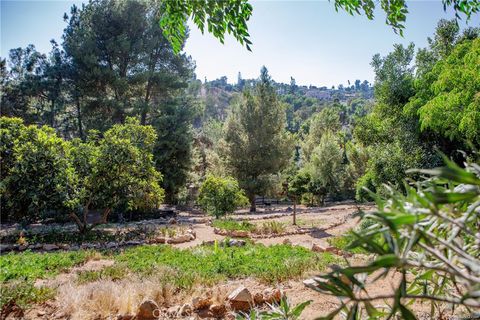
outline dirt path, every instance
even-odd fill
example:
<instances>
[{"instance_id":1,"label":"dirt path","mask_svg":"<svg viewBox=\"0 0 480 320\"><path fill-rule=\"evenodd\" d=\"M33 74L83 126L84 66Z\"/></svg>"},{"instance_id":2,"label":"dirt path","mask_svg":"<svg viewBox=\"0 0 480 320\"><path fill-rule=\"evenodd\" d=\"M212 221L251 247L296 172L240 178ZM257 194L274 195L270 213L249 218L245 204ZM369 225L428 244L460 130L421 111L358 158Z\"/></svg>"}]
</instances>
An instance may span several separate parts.
<instances>
[{"instance_id":1,"label":"dirt path","mask_svg":"<svg viewBox=\"0 0 480 320\"><path fill-rule=\"evenodd\" d=\"M184 249L185 248L189 248L194 247L200 245L205 242L215 240L221 240L225 237L224 236L218 235L213 232L213 228L212 227L205 224L199 224L192 227L193 229L196 233L196 239L192 241L173 245L175 247Z\"/></svg>"},{"instance_id":2,"label":"dirt path","mask_svg":"<svg viewBox=\"0 0 480 320\"><path fill-rule=\"evenodd\" d=\"M309 248L314 244L325 246L328 245L327 239L333 236L341 235L353 227L358 223L358 219L350 217L359 209L355 206L350 204L342 204L324 208L307 208L303 206L299 206L299 214L297 214L297 224L301 227L313 229L310 233L276 237L261 239L254 239L255 242L267 245L281 244L285 239L289 239L293 245L297 245ZM273 208L269 211L255 214L234 214L229 218L246 220L255 223L261 223L267 220L272 220L284 223L286 225L292 225L293 213L289 211L287 206L279 206ZM212 227L205 223L191 224L191 228L195 230L197 237L194 241L173 245L179 248L187 248L194 247L205 242L215 240L223 240L223 236L215 234ZM362 206L362 210L368 210L372 208L371 206Z\"/></svg>"}]
</instances>

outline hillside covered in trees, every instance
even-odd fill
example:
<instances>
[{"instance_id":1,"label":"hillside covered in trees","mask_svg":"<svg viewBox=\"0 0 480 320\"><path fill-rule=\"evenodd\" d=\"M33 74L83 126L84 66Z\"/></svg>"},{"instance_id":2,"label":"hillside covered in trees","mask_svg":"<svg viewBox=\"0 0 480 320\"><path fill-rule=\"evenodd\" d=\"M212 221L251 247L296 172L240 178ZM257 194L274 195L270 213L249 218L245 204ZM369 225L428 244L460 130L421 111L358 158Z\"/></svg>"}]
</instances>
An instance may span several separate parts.
<instances>
[{"instance_id":1,"label":"hillside covered in trees","mask_svg":"<svg viewBox=\"0 0 480 320\"><path fill-rule=\"evenodd\" d=\"M11 251L48 251L43 244L30 248L28 241L54 241L55 249L68 251L78 242L75 254L37 261L39 265L62 260L51 267L55 274L91 259L87 249L116 249L108 258L115 260L105 272L79 270L79 281L119 280L134 274L140 278L160 272L153 267L162 264L162 286L173 283L176 291L186 295L198 282L205 287L231 278L237 264L243 277L257 277L270 285L324 270L327 262L342 264L309 284L309 288L346 299L331 316L344 312L348 319L385 319L389 312L369 302L377 299L357 294L366 287L365 277L391 270L398 281L392 287L390 315L406 319L415 319L405 299L433 301L430 312L441 318L444 303L478 310L480 191L480 27L460 28L456 20L441 19L425 47L396 44L387 55L375 54L370 63L376 80L351 79L332 87L297 84L293 73L290 83L276 82L269 73L267 60L255 79L236 78L197 79L195 61L183 49L189 37L186 23L173 30L164 16L175 18L175 8L152 1L124 1L100 0L74 7L63 17L67 24L59 43L52 40L50 53L38 52L34 45L12 49L0 62L1 83L0 138L1 176L1 239ZM1 317L16 306L51 300L53 292L42 291L33 283L37 276L20 274L11 266L25 264L22 254L0 256L2 292ZM297 220L297 211L306 215L338 202L357 205L361 224L353 224L352 213L341 207L344 220L332 224L329 229L348 224L329 249L313 245L311 251L292 244L288 236L309 234L319 239L332 236L313 224L324 220ZM279 315L264 319L298 319L309 302L290 307L286 298L264 299L258 305L279 303ZM176 245L191 241L199 245L189 252L162 246L158 254L155 246L123 251L122 247L147 244ZM338 262L335 258L368 253L374 256L360 268ZM253 296L245 308L234 309L235 299L229 297L231 310L242 311L238 316L254 320ZM157 228L156 224L176 225L180 210L191 212L178 229ZM234 37L249 48L248 34L240 22ZM35 234L36 227L51 225L74 229ZM273 201L287 204L279 216L269 216ZM282 242L257 245L252 240L285 237ZM152 218L158 220L124 228L122 223ZM214 230L206 236L196 235L195 224ZM186 13L201 14L201 10L187 0ZM225 32L214 27L208 26L221 41ZM390 18L387 23L401 31L400 21ZM109 223L115 223L115 237L108 233ZM295 271L285 271L284 261L288 260ZM293 227L283 220L293 212ZM198 220L198 212L215 217ZM278 219L259 225L255 220ZM27 288L17 290L17 279Z\"/></svg>"}]
</instances>

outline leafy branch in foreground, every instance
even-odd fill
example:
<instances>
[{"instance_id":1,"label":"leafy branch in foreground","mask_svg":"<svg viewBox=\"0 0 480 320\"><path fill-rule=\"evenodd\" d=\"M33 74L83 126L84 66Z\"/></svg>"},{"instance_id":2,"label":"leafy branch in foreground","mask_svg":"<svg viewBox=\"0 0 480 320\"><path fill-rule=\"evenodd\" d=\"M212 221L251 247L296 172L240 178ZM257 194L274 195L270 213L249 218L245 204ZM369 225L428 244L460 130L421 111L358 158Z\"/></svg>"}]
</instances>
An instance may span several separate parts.
<instances>
[{"instance_id":1,"label":"leafy branch in foreground","mask_svg":"<svg viewBox=\"0 0 480 320\"><path fill-rule=\"evenodd\" d=\"M160 19L160 25L165 36L171 44L175 53L180 52L187 34L187 22L190 18L203 34L206 25L209 33L213 34L223 45L226 32L233 35L240 44L245 45L247 49L251 51L247 22L252 15L253 7L247 0L169 0L162 3L164 9ZM370 0L333 0L336 12L341 9L352 15L357 14L364 14L370 20L374 20L374 12L378 5L386 15L386 24L392 27L395 32L403 35L407 15L409 12L406 0L381 0L377 2ZM465 15L467 22L475 14L480 12L480 0L441 0L445 11L451 6L454 10L456 19L461 19L459 12Z\"/></svg>"},{"instance_id":2,"label":"leafy branch in foreground","mask_svg":"<svg viewBox=\"0 0 480 320\"><path fill-rule=\"evenodd\" d=\"M291 305L289 300L284 296L281 300L279 304L268 304L270 310L260 312L255 309L252 309L249 314L240 314L235 318L238 320L255 320L259 319L264 320L295 320L300 319L300 317L305 308L311 303L311 300L306 301L294 306Z\"/></svg>"},{"instance_id":3,"label":"leafy branch in foreground","mask_svg":"<svg viewBox=\"0 0 480 320\"><path fill-rule=\"evenodd\" d=\"M366 317L370 319L391 318L398 315L405 319L416 319L415 313L408 307L416 301L427 301L430 305L430 315L443 314L445 306L450 306L454 309L460 307L459 311L470 315L480 307L480 166L476 164L467 164L464 170L448 160L446 166L438 169L415 171L428 176L412 186L406 186L406 195L390 188L387 198L372 194L377 204L377 212L360 213L363 219L367 218L376 221L373 225L356 233L356 239L351 243L350 248L362 248L376 257L374 261L369 264L336 269L328 274L317 277L315 284L311 286L314 290L336 296L341 300L340 307L322 319L332 319L342 312L350 319L362 319ZM371 288L375 287L375 282L388 277L398 278L392 285L392 291L379 295L371 294ZM373 304L381 300L386 301L385 308Z\"/></svg>"},{"instance_id":4,"label":"leafy branch in foreground","mask_svg":"<svg viewBox=\"0 0 480 320\"><path fill-rule=\"evenodd\" d=\"M187 32L187 21L190 17L193 22L203 34L206 26L209 33L213 34L223 45L226 32L234 36L237 41L251 51L247 23L252 13L253 7L245 0L170 0L164 2L165 8L160 20L160 25L163 30L165 36L170 42L173 48L174 52L178 53L182 48Z\"/></svg>"}]
</instances>

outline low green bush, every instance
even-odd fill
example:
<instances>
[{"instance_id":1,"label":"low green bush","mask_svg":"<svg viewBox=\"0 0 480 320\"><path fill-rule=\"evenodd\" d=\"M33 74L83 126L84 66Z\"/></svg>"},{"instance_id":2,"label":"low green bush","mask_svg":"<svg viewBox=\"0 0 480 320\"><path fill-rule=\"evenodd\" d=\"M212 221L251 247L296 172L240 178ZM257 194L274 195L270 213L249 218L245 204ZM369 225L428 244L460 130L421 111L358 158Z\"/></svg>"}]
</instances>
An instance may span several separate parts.
<instances>
[{"instance_id":1,"label":"low green bush","mask_svg":"<svg viewBox=\"0 0 480 320\"><path fill-rule=\"evenodd\" d=\"M351 230L346 233L342 235L330 238L327 240L330 245L339 249L353 253L366 253L366 251L361 248L350 248L350 246L356 239L355 235L353 234L352 230Z\"/></svg>"},{"instance_id":2,"label":"low green bush","mask_svg":"<svg viewBox=\"0 0 480 320\"><path fill-rule=\"evenodd\" d=\"M269 221L263 222L260 228L257 228L257 231L264 234L280 234L285 232L286 228L285 224L284 223L272 220L273 221Z\"/></svg>"},{"instance_id":3,"label":"low green bush","mask_svg":"<svg viewBox=\"0 0 480 320\"><path fill-rule=\"evenodd\" d=\"M116 265L106 267L100 270L94 271L89 270L85 271L82 271L77 274L77 282L80 284L106 279L115 281L116 280L120 280L125 278L128 274L128 269L125 265L121 264L114 264Z\"/></svg>"},{"instance_id":4,"label":"low green bush","mask_svg":"<svg viewBox=\"0 0 480 320\"><path fill-rule=\"evenodd\" d=\"M73 199L77 177L69 159L71 148L70 144L57 136L53 128L46 127L26 126L18 119L13 119L2 117L0 119L2 151L2 176L1 185L2 219L25 223L37 221L42 218L50 211L63 211L65 203Z\"/></svg>"},{"instance_id":5,"label":"low green bush","mask_svg":"<svg viewBox=\"0 0 480 320\"><path fill-rule=\"evenodd\" d=\"M2 283L13 280L35 280L41 278L46 278L54 276L86 261L91 257L96 254L94 251L81 251L69 252L39 253L35 253L28 251L16 254L14 253L4 254L0 256L0 283Z\"/></svg>"},{"instance_id":6,"label":"low green bush","mask_svg":"<svg viewBox=\"0 0 480 320\"><path fill-rule=\"evenodd\" d=\"M232 212L242 205L248 204L248 200L244 194L243 190L239 186L237 181L231 177L223 178L210 175L209 174L201 186L198 199L198 202L202 208L204 210L209 214L218 218Z\"/></svg>"},{"instance_id":7,"label":"low green bush","mask_svg":"<svg viewBox=\"0 0 480 320\"><path fill-rule=\"evenodd\" d=\"M32 281L23 282L21 281L12 281L14 282L2 283L0 286L0 309L11 301L15 302L15 304L22 308L25 308L32 304L41 303L54 298L56 293L55 289L47 287L36 287Z\"/></svg>"},{"instance_id":8,"label":"low green bush","mask_svg":"<svg viewBox=\"0 0 480 320\"><path fill-rule=\"evenodd\" d=\"M247 231L251 232L255 230L256 228L257 227L253 224L249 222L245 221L238 221L230 219L217 219L212 222L212 226L220 229L232 231L238 230L239 231Z\"/></svg>"}]
</instances>

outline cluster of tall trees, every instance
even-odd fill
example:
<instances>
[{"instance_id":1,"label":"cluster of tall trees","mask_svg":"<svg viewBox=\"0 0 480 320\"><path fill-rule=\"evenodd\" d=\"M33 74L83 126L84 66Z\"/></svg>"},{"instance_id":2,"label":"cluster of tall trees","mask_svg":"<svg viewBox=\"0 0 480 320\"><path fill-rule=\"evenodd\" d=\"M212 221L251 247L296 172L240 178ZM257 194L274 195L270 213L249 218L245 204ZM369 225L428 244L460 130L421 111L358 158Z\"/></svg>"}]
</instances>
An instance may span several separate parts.
<instances>
[{"instance_id":1,"label":"cluster of tall trees","mask_svg":"<svg viewBox=\"0 0 480 320\"><path fill-rule=\"evenodd\" d=\"M67 139L78 137L85 140L89 130L95 129L105 133L112 125L123 123L128 115L138 117L142 125L153 125L158 137L154 150L156 168L165 176L163 184L168 201L175 202L178 190L185 183L186 171L189 167L192 135L191 122L195 112L195 104L188 89L189 82L194 76L194 63L186 54L174 54L170 43L166 40L158 23L161 10L154 1L124 1L98 0L79 7L73 6L69 15L63 17L68 24L64 31L61 45L53 42L50 54L41 54L32 46L10 50L9 60L2 60L1 70L3 91L1 99L2 115L21 117L29 124L48 125Z\"/></svg>"},{"instance_id":2,"label":"cluster of tall trees","mask_svg":"<svg viewBox=\"0 0 480 320\"><path fill-rule=\"evenodd\" d=\"M253 88L246 90L240 98L232 100L232 111L223 129L225 138L216 140L218 147L211 148L227 161L219 163L226 168L223 172L231 173L237 178L252 202L252 211L254 196L273 192L277 195L286 195L298 201L323 203L327 196L332 199L353 198L360 200L370 199L367 189L374 192L384 192L387 185L403 190L408 168L432 168L442 164L442 154L461 163L465 158L476 159L479 146L480 121L479 78L479 29L467 28L461 33L455 21L440 20L433 39L429 39L429 47L415 51L414 43L407 46L395 45L393 51L384 57L376 54L372 60L375 76L375 101L358 96L342 103L336 100L313 110L311 115L301 122L297 130L288 130L288 109L292 107L277 90L266 96L264 89L266 70L262 70L260 78ZM291 90L296 90L294 81L290 86ZM269 130L263 130L268 123ZM277 112L277 117L270 116Z\"/></svg>"},{"instance_id":3,"label":"cluster of tall trees","mask_svg":"<svg viewBox=\"0 0 480 320\"><path fill-rule=\"evenodd\" d=\"M154 127L141 125L137 119L127 117L124 124L116 124L100 136L98 131L92 130L85 142L77 138L68 141L58 136L54 129L48 126L25 125L20 118L0 117L0 154L2 161L2 178L0 186L1 202L1 221L12 221L24 223L42 221L48 218L62 221L69 216L77 225L81 232L85 232L98 223L105 223L111 212L116 211L121 214L130 210L155 210L164 199L164 191L160 186L163 176L155 169L152 152L157 139ZM93 222L88 220L90 210L100 210L101 218Z\"/></svg>"},{"instance_id":4,"label":"cluster of tall trees","mask_svg":"<svg viewBox=\"0 0 480 320\"><path fill-rule=\"evenodd\" d=\"M124 125L129 117L137 118L139 125L153 129L155 138L151 146L153 168L164 177L158 180L168 203L177 203L191 196L187 191L196 190L207 177L234 177L249 199L251 210L255 212L255 196L260 195L288 196L298 201L323 203L327 197L337 199L357 197L361 201L369 198L365 188L380 192L386 183L401 189L408 168L431 168L441 163L440 151L458 161L464 156L456 151L460 149L473 158L480 142L480 78L479 29L469 28L461 33L455 21L441 20L429 47L415 51L414 45L395 45L393 51L384 57L375 54L371 63L375 73L374 98L369 82L359 80L334 89L298 86L293 77L289 85L273 82L264 66L258 79L243 79L239 73L237 84L228 84L226 77L205 83L195 78L193 61L185 54L176 54L159 25L164 8L153 2L98 0L79 7L73 6L70 13L64 17L68 24L64 31L61 45L53 42L50 54L41 54L32 46L11 50L8 59L3 59L1 65L2 97L2 116L21 117L26 125L48 125L61 138L89 151L91 135L105 139L115 125Z\"/></svg>"},{"instance_id":5,"label":"cluster of tall trees","mask_svg":"<svg viewBox=\"0 0 480 320\"><path fill-rule=\"evenodd\" d=\"M374 191L380 189L383 183L388 183L401 188L406 170L410 168L425 168L439 166L442 162L440 152L460 163L465 160L461 150L469 157L475 157L475 151L479 149L480 115L480 102L478 95L480 85L479 70L480 55L479 46L479 28L468 28L461 33L455 21L441 20L438 25L433 39L429 39L429 47L415 51L413 43L407 46L396 45L393 52L384 57L377 55L373 58L372 65L376 74L375 93L376 102L372 112L360 120L354 131L354 142L371 150L365 173L358 184L357 195L362 198L361 187L366 186Z\"/></svg>"}]
</instances>

